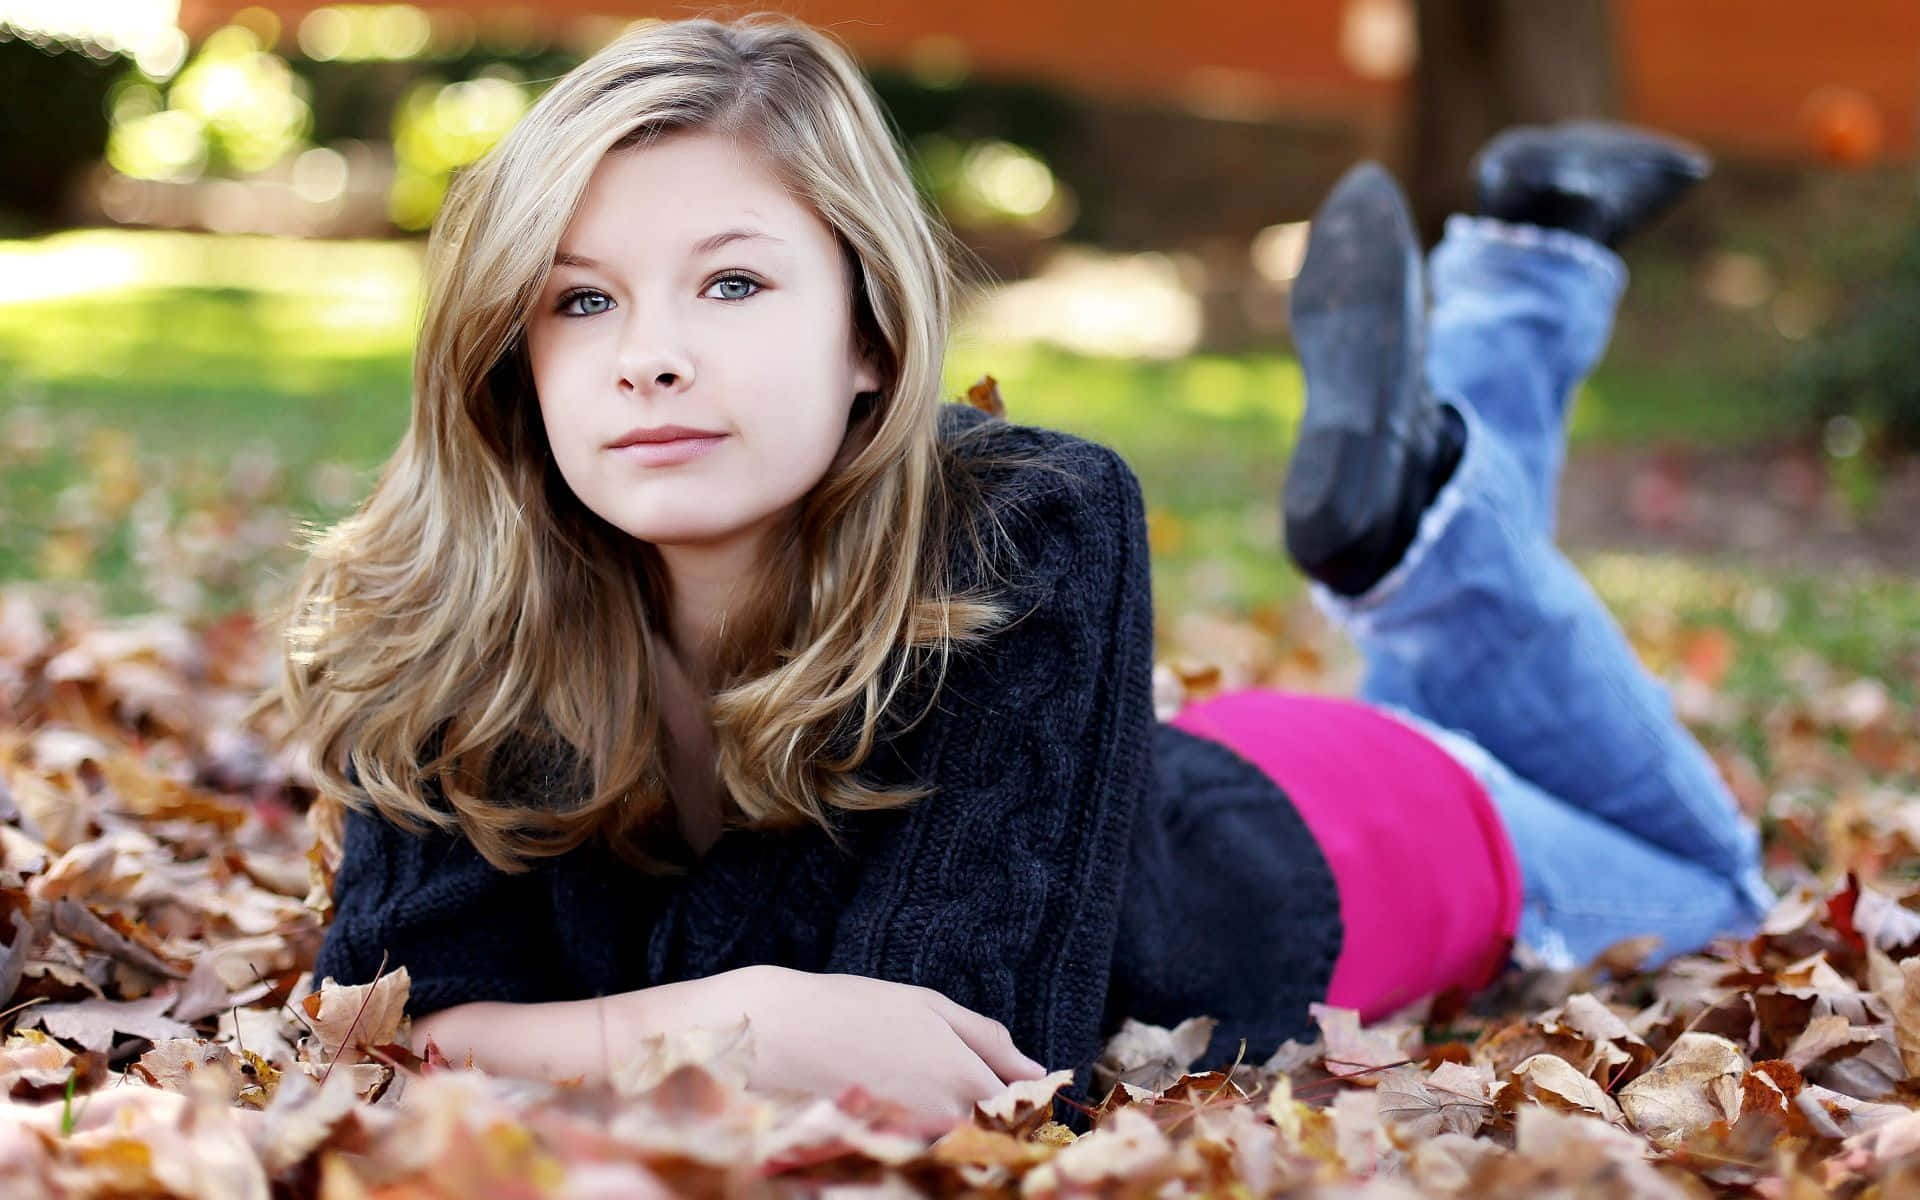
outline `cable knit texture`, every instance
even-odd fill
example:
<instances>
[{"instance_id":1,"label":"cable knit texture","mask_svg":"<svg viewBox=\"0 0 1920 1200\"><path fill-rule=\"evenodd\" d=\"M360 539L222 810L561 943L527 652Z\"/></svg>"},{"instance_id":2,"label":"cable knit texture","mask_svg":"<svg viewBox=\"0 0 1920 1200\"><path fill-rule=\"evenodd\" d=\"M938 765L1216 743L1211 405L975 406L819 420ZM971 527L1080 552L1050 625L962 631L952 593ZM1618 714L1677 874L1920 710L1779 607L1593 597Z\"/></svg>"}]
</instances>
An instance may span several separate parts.
<instances>
[{"instance_id":1,"label":"cable knit texture","mask_svg":"<svg viewBox=\"0 0 1920 1200\"><path fill-rule=\"evenodd\" d=\"M904 810L842 815L843 855L821 830L725 832L684 879L647 878L593 845L514 877L493 870L462 837L410 835L374 815L351 814L335 890L336 911L315 974L357 984L404 963L411 972L413 1015L476 1000L535 1002L608 994L767 963L811 971L852 973L925 986L1004 1023L1024 1052L1077 1075L1069 1097L1091 1101L1091 1065L1122 1016L1170 1024L1203 1013L1222 1020L1203 1066L1231 1060L1245 1036L1250 1060L1306 1029L1306 1002L1323 997L1341 939L1337 897L1325 861L1279 787L1231 750L1155 723L1151 703L1152 624L1144 511L1136 478L1113 451L1065 434L993 421L973 409L949 405L941 415L946 437L971 429L988 450L1036 460L1035 466L982 468L980 498L1004 532L1007 553L983 564L955 557L964 577L996 580L1016 619L982 644L955 652L928 718L881 741L864 771L878 783L931 785L932 793ZM534 803L565 783L573 764L535 764L496 784Z\"/></svg>"}]
</instances>

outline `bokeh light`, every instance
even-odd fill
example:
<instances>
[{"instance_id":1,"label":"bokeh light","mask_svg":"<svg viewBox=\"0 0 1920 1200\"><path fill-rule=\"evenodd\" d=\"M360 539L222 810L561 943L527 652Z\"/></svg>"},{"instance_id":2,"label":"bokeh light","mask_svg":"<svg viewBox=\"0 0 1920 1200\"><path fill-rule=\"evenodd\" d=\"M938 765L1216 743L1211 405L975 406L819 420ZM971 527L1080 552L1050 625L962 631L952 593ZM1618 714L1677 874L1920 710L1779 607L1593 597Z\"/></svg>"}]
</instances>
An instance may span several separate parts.
<instances>
[{"instance_id":1,"label":"bokeh light","mask_svg":"<svg viewBox=\"0 0 1920 1200\"><path fill-rule=\"evenodd\" d=\"M1410 72L1418 54L1417 32L1411 0L1348 0L1343 12L1340 39L1340 54L1348 67L1363 78L1382 80L1398 80Z\"/></svg>"},{"instance_id":2,"label":"bokeh light","mask_svg":"<svg viewBox=\"0 0 1920 1200\"><path fill-rule=\"evenodd\" d=\"M142 80L124 81L110 96L111 125L107 150L107 161L119 172L139 179L190 180L218 166L245 173L265 170L305 144L313 120L305 82L293 74L286 61L264 48L260 34L242 25L230 25L213 32L165 92Z\"/></svg>"},{"instance_id":3,"label":"bokeh light","mask_svg":"<svg viewBox=\"0 0 1920 1200\"><path fill-rule=\"evenodd\" d=\"M404 95L394 120L395 175L390 196L390 216L403 229L426 229L439 209L453 171L482 157L523 115L532 101L528 90L511 68L495 66L474 79L450 83L430 79L415 85Z\"/></svg>"},{"instance_id":4,"label":"bokeh light","mask_svg":"<svg viewBox=\"0 0 1920 1200\"><path fill-rule=\"evenodd\" d=\"M956 225L967 227L1017 226L1037 236L1054 236L1069 226L1077 210L1070 192L1041 157L1026 148L997 138L962 141L944 134L929 134L915 141L916 164L937 204Z\"/></svg>"},{"instance_id":5,"label":"bokeh light","mask_svg":"<svg viewBox=\"0 0 1920 1200\"><path fill-rule=\"evenodd\" d=\"M332 5L316 9L302 19L297 36L302 52L316 61L372 61L413 59L426 51L434 35L434 23L425 11L413 5L395 4L387 5Z\"/></svg>"}]
</instances>

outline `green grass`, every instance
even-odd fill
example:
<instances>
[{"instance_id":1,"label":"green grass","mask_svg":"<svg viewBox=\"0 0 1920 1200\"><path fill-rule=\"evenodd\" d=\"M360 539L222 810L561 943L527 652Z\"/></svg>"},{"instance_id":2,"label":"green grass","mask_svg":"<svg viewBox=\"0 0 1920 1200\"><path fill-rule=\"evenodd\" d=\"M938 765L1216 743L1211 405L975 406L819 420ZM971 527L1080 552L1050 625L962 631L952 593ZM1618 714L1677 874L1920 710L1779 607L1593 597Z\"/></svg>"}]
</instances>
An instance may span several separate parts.
<instances>
[{"instance_id":1,"label":"green grass","mask_svg":"<svg viewBox=\"0 0 1920 1200\"><path fill-rule=\"evenodd\" d=\"M405 243L322 243L115 231L83 231L0 248L0 579L53 574L46 538L61 529L84 531L88 572L104 582L116 607L146 607L129 534L101 517L96 474L130 451L97 445L100 429L123 431L140 479L164 480L176 520L195 508L191 493L264 458L278 464L278 484L254 500L283 506L296 519L327 519L363 490L408 421L410 344L418 307L418 245ZM1156 597L1162 612L1201 607L1243 611L1296 596L1299 583L1279 551L1277 495L1304 394L1297 364L1282 352L1151 361L1093 358L1035 345L981 345L961 333L949 363L947 388L954 396L985 372L997 376L1013 419L1072 431L1115 447L1143 480L1156 548ZM1791 414L1763 407L1729 374L1630 361L1605 367L1576 405L1573 436L1585 440L1731 442L1778 434ZM31 453L7 448L35 421L48 427L52 445ZM1656 269L1645 273L1654 292L1683 286Z\"/></svg>"},{"instance_id":2,"label":"green grass","mask_svg":"<svg viewBox=\"0 0 1920 1200\"><path fill-rule=\"evenodd\" d=\"M962 343L949 358L949 386L956 394L985 373L996 377L1011 420L1065 430L1111 446L1129 462L1142 482L1155 552L1156 605L1164 612L1199 606L1243 609L1290 598L1298 589L1297 577L1279 550L1278 491L1304 396L1297 363L1285 355L1197 356L1163 363L1093 359L1041 346L975 346Z\"/></svg>"},{"instance_id":3,"label":"green grass","mask_svg":"<svg viewBox=\"0 0 1920 1200\"><path fill-rule=\"evenodd\" d=\"M69 302L42 307L40 327L28 331L9 308L0 307L0 380L11 385L10 408L32 403L55 413L84 413L98 424L126 430L153 454L233 450L262 438L300 457L378 461L390 451L406 420L410 350L349 358L316 356L301 349L299 337L275 333L273 317L292 307L291 300L271 304L219 291L166 289L148 295L80 305Z\"/></svg>"}]
</instances>

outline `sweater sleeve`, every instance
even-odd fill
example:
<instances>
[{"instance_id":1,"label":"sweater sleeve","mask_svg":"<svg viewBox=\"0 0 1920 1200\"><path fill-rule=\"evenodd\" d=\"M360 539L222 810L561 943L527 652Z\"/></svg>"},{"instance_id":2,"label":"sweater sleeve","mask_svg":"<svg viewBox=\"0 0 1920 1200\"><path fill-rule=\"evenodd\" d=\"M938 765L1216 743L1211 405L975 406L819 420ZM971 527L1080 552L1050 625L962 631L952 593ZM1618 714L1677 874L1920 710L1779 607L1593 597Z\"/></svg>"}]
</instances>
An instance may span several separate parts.
<instances>
[{"instance_id":1,"label":"sweater sleeve","mask_svg":"<svg viewBox=\"0 0 1920 1200\"><path fill-rule=\"evenodd\" d=\"M1052 1069L1073 1068L1076 1099L1089 1095L1091 1062L1098 1056L1130 832L1151 774L1151 609L1146 528L1138 482L1111 450L1059 434L1011 427L1021 437L1040 438L1048 469L1027 473L1009 490L1020 501L999 515L1017 554L1012 625L954 654L934 707L903 754L930 794L903 810L887 811L854 897L839 922L829 969L927 986L1006 1025L1020 1049Z\"/></svg>"},{"instance_id":2,"label":"sweater sleeve","mask_svg":"<svg viewBox=\"0 0 1920 1200\"><path fill-rule=\"evenodd\" d=\"M329 976L344 984L367 984L380 972L383 952L386 973L405 965L411 981L407 1012L415 1018L455 1005L482 1000L529 1002L563 998L556 990L564 976L555 949L550 880L540 867L516 876L497 870L463 836L434 831L413 835L377 813L349 811L333 893L335 911L314 967L315 984Z\"/></svg>"}]
</instances>

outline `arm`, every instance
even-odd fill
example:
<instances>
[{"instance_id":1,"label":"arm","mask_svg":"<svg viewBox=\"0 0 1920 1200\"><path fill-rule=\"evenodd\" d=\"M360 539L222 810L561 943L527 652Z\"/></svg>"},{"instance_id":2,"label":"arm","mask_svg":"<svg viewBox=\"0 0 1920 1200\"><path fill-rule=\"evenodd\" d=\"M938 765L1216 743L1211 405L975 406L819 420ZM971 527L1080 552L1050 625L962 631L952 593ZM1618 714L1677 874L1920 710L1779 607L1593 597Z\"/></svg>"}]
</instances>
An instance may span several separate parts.
<instances>
[{"instance_id":1,"label":"arm","mask_svg":"<svg viewBox=\"0 0 1920 1200\"><path fill-rule=\"evenodd\" d=\"M646 1037L747 1020L752 1052L745 1064L747 1085L758 1090L807 1092L833 1099L855 1085L904 1107L911 1127L936 1137L964 1118L972 1103L999 1093L1007 1081L1039 1078L1045 1070L1018 1053L1006 1029L928 989L850 975L820 974L758 964L706 977L588 1000L530 1004L475 1002L436 1013L415 1024L413 1049L423 1056L429 1036L447 1059L497 1074L595 1085L606 1082Z\"/></svg>"},{"instance_id":2,"label":"arm","mask_svg":"<svg viewBox=\"0 0 1920 1200\"><path fill-rule=\"evenodd\" d=\"M413 1023L412 1049L424 1056L429 1037L448 1062L465 1066L470 1056L474 1066L492 1074L552 1081L578 1080L590 1085L606 1082L622 1054L631 1052L642 1038L690 1027L695 1014L685 1011L685 985L673 984L609 996L535 1003L471 1002L435 1012Z\"/></svg>"},{"instance_id":3,"label":"arm","mask_svg":"<svg viewBox=\"0 0 1920 1200\"><path fill-rule=\"evenodd\" d=\"M1010 1028L1017 1046L1049 1067L1076 1070L1076 1096L1085 1098L1100 1043L1129 840L1150 774L1152 617L1144 513L1137 482L1120 457L1101 447L1040 431L1011 429L1008 436L1033 439L1052 463L1069 468L1066 480L1015 482L1009 529L1016 546L1014 622L981 645L956 652L932 715L901 742L900 754L934 793L902 812L885 814L857 895L840 922L829 968L929 987Z\"/></svg>"}]
</instances>

